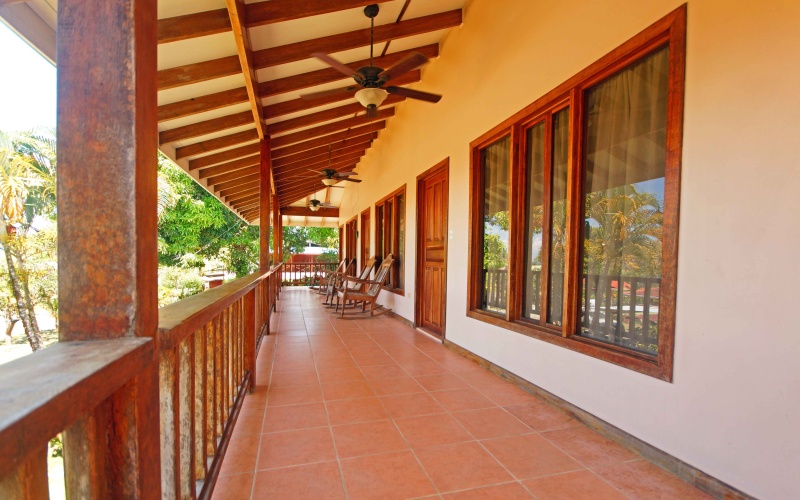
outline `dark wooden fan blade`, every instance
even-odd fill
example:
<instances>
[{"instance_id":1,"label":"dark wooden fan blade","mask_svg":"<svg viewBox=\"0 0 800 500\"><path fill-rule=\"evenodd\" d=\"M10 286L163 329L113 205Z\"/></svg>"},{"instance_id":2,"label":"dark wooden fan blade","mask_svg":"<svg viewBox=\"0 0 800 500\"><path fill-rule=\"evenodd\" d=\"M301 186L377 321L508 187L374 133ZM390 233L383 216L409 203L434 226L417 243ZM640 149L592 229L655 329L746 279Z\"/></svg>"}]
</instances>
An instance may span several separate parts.
<instances>
[{"instance_id":1,"label":"dark wooden fan blade","mask_svg":"<svg viewBox=\"0 0 800 500\"><path fill-rule=\"evenodd\" d=\"M348 172L340 172L335 175L338 177L345 177L355 175L359 175L355 172L352 171Z\"/></svg>"},{"instance_id":2,"label":"dark wooden fan blade","mask_svg":"<svg viewBox=\"0 0 800 500\"><path fill-rule=\"evenodd\" d=\"M428 58L422 54L417 52L410 54L399 61L396 64L379 74L379 78L382 82L386 82L393 78L400 76L424 64L428 61Z\"/></svg>"},{"instance_id":3,"label":"dark wooden fan blade","mask_svg":"<svg viewBox=\"0 0 800 500\"><path fill-rule=\"evenodd\" d=\"M329 186L327 187L334 188L342 188L343 190L344 186L334 185L333 186Z\"/></svg>"},{"instance_id":4,"label":"dark wooden fan blade","mask_svg":"<svg viewBox=\"0 0 800 500\"><path fill-rule=\"evenodd\" d=\"M333 68L350 77L356 78L354 77L360 76L357 71L338 61L332 57L324 53L317 52L310 55L322 61L327 64Z\"/></svg>"},{"instance_id":5,"label":"dark wooden fan blade","mask_svg":"<svg viewBox=\"0 0 800 500\"><path fill-rule=\"evenodd\" d=\"M347 87L334 89L308 94L302 95L300 96L302 99L309 100L325 97L342 93L351 93L360 88L361 87L353 85Z\"/></svg>"},{"instance_id":6,"label":"dark wooden fan blade","mask_svg":"<svg viewBox=\"0 0 800 500\"><path fill-rule=\"evenodd\" d=\"M352 179L348 177L344 177L346 178L342 178L341 180L346 181L358 183L362 182L361 180L357 179Z\"/></svg>"},{"instance_id":7,"label":"dark wooden fan blade","mask_svg":"<svg viewBox=\"0 0 800 500\"><path fill-rule=\"evenodd\" d=\"M388 93L403 96L414 99L435 103L439 102L443 96L430 93L406 88L402 87L390 86L384 88Z\"/></svg>"}]
</instances>

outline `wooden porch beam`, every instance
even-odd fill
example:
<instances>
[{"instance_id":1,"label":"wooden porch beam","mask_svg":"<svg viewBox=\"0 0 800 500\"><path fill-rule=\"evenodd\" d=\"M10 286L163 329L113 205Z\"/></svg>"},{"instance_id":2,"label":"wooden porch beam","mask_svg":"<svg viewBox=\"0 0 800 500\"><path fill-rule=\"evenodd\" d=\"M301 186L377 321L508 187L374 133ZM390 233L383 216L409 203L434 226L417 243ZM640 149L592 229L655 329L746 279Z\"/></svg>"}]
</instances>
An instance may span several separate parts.
<instances>
[{"instance_id":1,"label":"wooden porch beam","mask_svg":"<svg viewBox=\"0 0 800 500\"><path fill-rule=\"evenodd\" d=\"M306 183L293 186L290 189L279 191L282 200L286 200L283 206L288 206L295 202L300 198L308 194L312 194L317 191L322 184L318 181L313 181L313 180ZM355 168L354 164L346 167L346 169Z\"/></svg>"},{"instance_id":2,"label":"wooden porch beam","mask_svg":"<svg viewBox=\"0 0 800 500\"><path fill-rule=\"evenodd\" d=\"M199 171L199 178L201 179L215 176L241 169L254 166L259 164L260 158L259 154L252 156L239 159L223 164L203 169Z\"/></svg>"},{"instance_id":3,"label":"wooden porch beam","mask_svg":"<svg viewBox=\"0 0 800 500\"><path fill-rule=\"evenodd\" d=\"M313 211L306 207L301 207L289 206L280 208L281 215L291 216L318 217L339 217L339 208L321 208L317 211Z\"/></svg>"},{"instance_id":4,"label":"wooden porch beam","mask_svg":"<svg viewBox=\"0 0 800 500\"><path fill-rule=\"evenodd\" d=\"M227 200L226 201L230 204L234 205L246 202L258 200L260 194L256 193L253 193L245 195L240 195L236 197L233 197Z\"/></svg>"},{"instance_id":5,"label":"wooden porch beam","mask_svg":"<svg viewBox=\"0 0 800 500\"><path fill-rule=\"evenodd\" d=\"M253 189L258 189L258 182L253 182L248 184L245 184L224 190L221 191L217 194L222 197L226 197L235 194L248 190Z\"/></svg>"},{"instance_id":6,"label":"wooden porch beam","mask_svg":"<svg viewBox=\"0 0 800 500\"><path fill-rule=\"evenodd\" d=\"M251 183L259 180L258 174L252 174L245 177L239 178L224 182L214 185L208 185L213 188L214 194L222 190L227 189L245 184Z\"/></svg>"},{"instance_id":7,"label":"wooden porch beam","mask_svg":"<svg viewBox=\"0 0 800 500\"><path fill-rule=\"evenodd\" d=\"M260 140L263 140L266 134L264 120L263 104L257 93L258 82L253 63L253 52L248 30L245 25L245 17L246 17L244 0L225 0L230 19L238 54L251 108L252 115Z\"/></svg>"},{"instance_id":8,"label":"wooden porch beam","mask_svg":"<svg viewBox=\"0 0 800 500\"><path fill-rule=\"evenodd\" d=\"M272 159L288 156L314 148L325 146L349 139L370 137L374 139L376 132L383 130L386 126L386 122L382 121L364 126L353 128L349 130L306 141L276 150L272 151Z\"/></svg>"},{"instance_id":9,"label":"wooden porch beam","mask_svg":"<svg viewBox=\"0 0 800 500\"><path fill-rule=\"evenodd\" d=\"M258 194L259 190L258 184L257 182L254 188L252 183L248 185L244 185L245 189L241 189L236 192L232 192L235 188L230 190L226 190L227 194L219 193L219 196L225 198L225 202L233 202L237 197L246 196L254 194Z\"/></svg>"},{"instance_id":10,"label":"wooden porch beam","mask_svg":"<svg viewBox=\"0 0 800 500\"><path fill-rule=\"evenodd\" d=\"M254 154L258 154L260 146L258 143L243 146L191 160L189 162L189 169L190 171L222 163Z\"/></svg>"},{"instance_id":11,"label":"wooden porch beam","mask_svg":"<svg viewBox=\"0 0 800 500\"><path fill-rule=\"evenodd\" d=\"M163 131L159 133L159 144L171 143L193 138L218 132L232 128L239 127L253 123L253 116L250 111L246 111L195 123Z\"/></svg>"},{"instance_id":12,"label":"wooden porch beam","mask_svg":"<svg viewBox=\"0 0 800 500\"><path fill-rule=\"evenodd\" d=\"M334 53L357 48L370 46L370 28L357 30L255 51L253 54L255 67L261 69L306 59L314 52ZM462 11L459 9L399 22L376 26L374 30L374 43L380 43L385 41L418 35L457 26L462 23Z\"/></svg>"},{"instance_id":13,"label":"wooden porch beam","mask_svg":"<svg viewBox=\"0 0 800 500\"><path fill-rule=\"evenodd\" d=\"M343 10L365 6L374 3L381 3L391 0L339 0L335 1L327 0L271 0L267 2L261 2L249 4L246 11L246 23L248 28L328 13Z\"/></svg>"},{"instance_id":14,"label":"wooden porch beam","mask_svg":"<svg viewBox=\"0 0 800 500\"><path fill-rule=\"evenodd\" d=\"M282 239L282 218L280 212L279 201L277 195L274 195L272 199L273 236L275 258L276 262L283 262Z\"/></svg>"},{"instance_id":15,"label":"wooden porch beam","mask_svg":"<svg viewBox=\"0 0 800 500\"><path fill-rule=\"evenodd\" d=\"M274 160L271 165L276 169L282 167L289 166L302 161L313 159L318 160L323 159L327 159L330 151L331 158L335 158L356 152L368 149L372 141L370 140L365 141L357 139L346 141L342 141L330 145L330 150L327 145L294 155Z\"/></svg>"},{"instance_id":16,"label":"wooden porch beam","mask_svg":"<svg viewBox=\"0 0 800 500\"><path fill-rule=\"evenodd\" d=\"M321 183L322 177L315 177L310 175L308 176L295 178L280 185L277 188L281 194L288 193L298 189L304 189L307 187L315 188L317 191L324 185ZM355 168L355 162L348 163L344 163L334 169L338 172L348 171Z\"/></svg>"},{"instance_id":17,"label":"wooden porch beam","mask_svg":"<svg viewBox=\"0 0 800 500\"><path fill-rule=\"evenodd\" d=\"M326 68L305 73L267 81L259 83L259 96L264 98L315 86L347 79L345 75L332 68ZM438 44L432 44L390 54L383 57L374 58L374 65L379 67L388 68L409 54L419 52L429 58L438 56ZM348 66L354 69L369 65L369 59L364 59L347 63ZM347 84L354 83L351 79ZM395 86L397 81L393 80Z\"/></svg>"},{"instance_id":18,"label":"wooden porch beam","mask_svg":"<svg viewBox=\"0 0 800 500\"><path fill-rule=\"evenodd\" d=\"M157 77L159 91L182 86L234 75L241 73L241 66L238 56L234 55L212 60L165 69L159 71Z\"/></svg>"},{"instance_id":19,"label":"wooden porch beam","mask_svg":"<svg viewBox=\"0 0 800 500\"><path fill-rule=\"evenodd\" d=\"M255 128L214 139L208 140L182 147L176 148L176 159L194 156L207 152L223 149L239 144L250 142L258 140L258 134Z\"/></svg>"},{"instance_id":20,"label":"wooden porch beam","mask_svg":"<svg viewBox=\"0 0 800 500\"><path fill-rule=\"evenodd\" d=\"M159 122L190 116L196 114L242 103L248 102L248 96L246 87L232 89L172 103L162 105L158 107L158 118Z\"/></svg>"},{"instance_id":21,"label":"wooden porch beam","mask_svg":"<svg viewBox=\"0 0 800 500\"><path fill-rule=\"evenodd\" d=\"M354 99L353 94L349 93L343 93L314 99L305 99L299 98L270 105L265 107L265 113L268 119L273 119L277 117L302 111L341 101ZM420 71L413 71L392 80L393 85L402 86L420 81Z\"/></svg>"},{"instance_id":22,"label":"wooden porch beam","mask_svg":"<svg viewBox=\"0 0 800 500\"><path fill-rule=\"evenodd\" d=\"M368 118L364 115L334 122L320 126L285 135L271 139L273 146L277 148L286 146L343 130L361 126L369 124L371 120L382 120L394 116L395 110L392 106L378 111L375 118Z\"/></svg>"},{"instance_id":23,"label":"wooden porch beam","mask_svg":"<svg viewBox=\"0 0 800 500\"><path fill-rule=\"evenodd\" d=\"M65 457L69 457L64 481L67 498L161 498L161 458L159 398L157 258L157 95L155 83L157 52L157 0L60 0L58 7L57 83L58 201L59 341L98 341L134 337L151 338L152 355L141 361L139 374L125 383L94 410L71 424L64 432Z\"/></svg>"},{"instance_id":24,"label":"wooden porch beam","mask_svg":"<svg viewBox=\"0 0 800 500\"><path fill-rule=\"evenodd\" d=\"M159 44L179 41L226 32L231 30L231 23L226 9L217 9L213 10L201 12L185 15L162 19L158 20L158 42Z\"/></svg>"},{"instance_id":25,"label":"wooden porch beam","mask_svg":"<svg viewBox=\"0 0 800 500\"><path fill-rule=\"evenodd\" d=\"M329 109L282 121L273 123L269 125L271 134L285 133L289 131L345 117L356 115L364 112L365 108L358 102ZM380 106L381 109L387 108L405 100L404 96L390 95Z\"/></svg>"},{"instance_id":26,"label":"wooden porch beam","mask_svg":"<svg viewBox=\"0 0 800 500\"><path fill-rule=\"evenodd\" d=\"M214 176L208 178L208 185L215 185L232 180L237 179L248 176L259 172L257 167L250 167L248 168L241 169L221 174Z\"/></svg>"}]
</instances>

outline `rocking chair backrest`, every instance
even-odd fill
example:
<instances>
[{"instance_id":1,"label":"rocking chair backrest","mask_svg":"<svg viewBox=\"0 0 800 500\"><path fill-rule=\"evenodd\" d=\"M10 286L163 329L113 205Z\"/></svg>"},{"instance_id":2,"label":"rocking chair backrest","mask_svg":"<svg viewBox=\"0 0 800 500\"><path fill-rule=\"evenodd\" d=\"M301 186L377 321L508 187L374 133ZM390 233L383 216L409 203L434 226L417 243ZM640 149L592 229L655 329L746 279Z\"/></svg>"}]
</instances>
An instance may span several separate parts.
<instances>
[{"instance_id":1,"label":"rocking chair backrest","mask_svg":"<svg viewBox=\"0 0 800 500\"><path fill-rule=\"evenodd\" d=\"M377 295L381 287L385 281L392 266L394 259L390 253L381 263L376 273L374 284L370 285L366 293L369 295L373 296Z\"/></svg>"},{"instance_id":2,"label":"rocking chair backrest","mask_svg":"<svg viewBox=\"0 0 800 500\"><path fill-rule=\"evenodd\" d=\"M376 257L372 257L365 263L360 275L358 279L365 280L369 279L370 273L371 273L376 261Z\"/></svg>"},{"instance_id":3,"label":"rocking chair backrest","mask_svg":"<svg viewBox=\"0 0 800 500\"><path fill-rule=\"evenodd\" d=\"M355 265L357 259L353 259L346 262L348 262L341 274L335 274L331 276L332 284L337 287L341 285L344 281L344 277L350 275L350 271Z\"/></svg>"}]
</instances>

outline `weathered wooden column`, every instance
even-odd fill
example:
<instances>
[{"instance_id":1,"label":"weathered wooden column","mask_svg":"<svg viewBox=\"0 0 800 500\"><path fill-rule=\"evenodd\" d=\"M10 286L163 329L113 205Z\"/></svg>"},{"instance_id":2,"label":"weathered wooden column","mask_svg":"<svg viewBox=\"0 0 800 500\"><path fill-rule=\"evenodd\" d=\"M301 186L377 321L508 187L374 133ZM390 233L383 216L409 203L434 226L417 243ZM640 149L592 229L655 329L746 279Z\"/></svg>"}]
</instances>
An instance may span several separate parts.
<instances>
[{"instance_id":1,"label":"weathered wooden column","mask_svg":"<svg viewBox=\"0 0 800 500\"><path fill-rule=\"evenodd\" d=\"M273 195L273 233L275 264L279 263L283 261L282 246L282 218L280 212L280 206L277 195Z\"/></svg>"},{"instance_id":2,"label":"weathered wooden column","mask_svg":"<svg viewBox=\"0 0 800 500\"><path fill-rule=\"evenodd\" d=\"M270 225L270 207L271 193L270 174L271 156L269 139L268 137L261 141L260 180L260 214L259 218L260 230L260 271L263 272L270 270L270 256L269 247Z\"/></svg>"},{"instance_id":3,"label":"weathered wooden column","mask_svg":"<svg viewBox=\"0 0 800 500\"><path fill-rule=\"evenodd\" d=\"M156 0L60 0L58 8L58 209L59 311L61 341L93 341L127 337L150 337L157 345L157 249L156 193L157 159L156 41L157 25ZM64 434L67 498L161 498L157 346L140 375L121 387L91 414L72 425Z\"/></svg>"}]
</instances>

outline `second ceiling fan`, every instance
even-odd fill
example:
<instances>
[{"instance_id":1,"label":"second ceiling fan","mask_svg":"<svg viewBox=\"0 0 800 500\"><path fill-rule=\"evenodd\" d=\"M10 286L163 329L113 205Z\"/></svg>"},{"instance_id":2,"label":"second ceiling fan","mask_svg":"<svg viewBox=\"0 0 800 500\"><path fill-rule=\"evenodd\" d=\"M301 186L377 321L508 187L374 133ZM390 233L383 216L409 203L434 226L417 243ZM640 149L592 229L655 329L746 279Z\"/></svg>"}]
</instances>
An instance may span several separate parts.
<instances>
[{"instance_id":1,"label":"second ceiling fan","mask_svg":"<svg viewBox=\"0 0 800 500\"><path fill-rule=\"evenodd\" d=\"M300 96L305 99L312 99L340 93L357 91L354 96L366 109L366 117L376 117L377 109L383 102L389 94L397 95L433 103L438 102L443 96L397 86L385 86L390 80L415 69L427 62L428 58L422 54L416 52L408 55L386 70L373 64L374 40L374 19L380 10L377 4L367 5L363 13L371 20L370 41L370 65L361 67L355 70L324 53L313 53L312 56L319 59L340 72L354 79L357 85L348 87L309 94Z\"/></svg>"}]
</instances>

